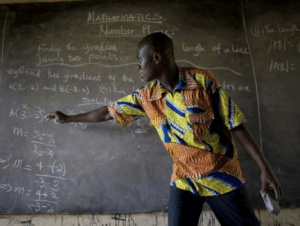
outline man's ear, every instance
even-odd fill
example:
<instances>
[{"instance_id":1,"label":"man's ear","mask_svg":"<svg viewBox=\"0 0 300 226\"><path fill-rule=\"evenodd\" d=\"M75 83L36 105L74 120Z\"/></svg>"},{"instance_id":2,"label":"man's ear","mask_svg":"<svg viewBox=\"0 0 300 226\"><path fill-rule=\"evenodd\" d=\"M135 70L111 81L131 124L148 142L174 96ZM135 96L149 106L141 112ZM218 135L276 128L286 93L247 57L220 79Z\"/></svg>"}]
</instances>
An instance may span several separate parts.
<instances>
[{"instance_id":1,"label":"man's ear","mask_svg":"<svg viewBox=\"0 0 300 226\"><path fill-rule=\"evenodd\" d=\"M162 60L162 55L158 52L154 52L153 57L154 62L157 64L159 64Z\"/></svg>"}]
</instances>

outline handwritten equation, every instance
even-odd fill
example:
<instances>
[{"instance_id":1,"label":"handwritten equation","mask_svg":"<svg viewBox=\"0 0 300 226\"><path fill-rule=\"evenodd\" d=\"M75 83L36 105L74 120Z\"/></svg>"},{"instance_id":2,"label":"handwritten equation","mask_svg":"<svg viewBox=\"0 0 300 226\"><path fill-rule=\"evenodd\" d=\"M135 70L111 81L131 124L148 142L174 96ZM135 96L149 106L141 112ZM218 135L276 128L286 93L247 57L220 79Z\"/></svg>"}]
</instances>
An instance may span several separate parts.
<instances>
[{"instance_id":1,"label":"handwritten equation","mask_svg":"<svg viewBox=\"0 0 300 226\"><path fill-rule=\"evenodd\" d=\"M20 180L11 181L4 177L0 183L0 192L14 195L27 200L27 207L35 212L44 213L53 213L60 200L61 194L61 186L67 179L67 168L66 163L56 159L55 154L57 148L54 135L51 133L35 127L28 129L21 127L13 126L11 133L17 139L23 139L23 146L27 143L28 149L26 152L31 152L30 156L34 156L34 158L30 159L26 157L28 155L20 155L18 152L9 154L5 157L3 153L0 156L0 170L1 172L9 175L10 172L19 172L18 174L24 178L28 178L28 181ZM24 109L28 110L28 106L23 105ZM26 183L31 180L34 183ZM17 116L15 113L13 117Z\"/></svg>"},{"instance_id":2,"label":"handwritten equation","mask_svg":"<svg viewBox=\"0 0 300 226\"><path fill-rule=\"evenodd\" d=\"M284 74L288 74L293 72L297 70L298 61L300 54L300 31L299 26L295 23L290 23L282 24L278 23L270 23L262 25L255 26L250 28L250 35L256 39L262 40L266 45L264 46L266 55L269 59L269 66L268 68L269 72L276 72Z\"/></svg>"}]
</instances>

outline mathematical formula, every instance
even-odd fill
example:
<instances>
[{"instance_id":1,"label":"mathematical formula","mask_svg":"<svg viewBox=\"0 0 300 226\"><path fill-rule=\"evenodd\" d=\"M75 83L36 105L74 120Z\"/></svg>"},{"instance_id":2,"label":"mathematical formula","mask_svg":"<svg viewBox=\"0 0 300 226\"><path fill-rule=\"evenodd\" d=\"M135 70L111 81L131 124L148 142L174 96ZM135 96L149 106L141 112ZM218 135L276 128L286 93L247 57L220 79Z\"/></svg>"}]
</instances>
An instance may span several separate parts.
<instances>
[{"instance_id":1,"label":"mathematical formula","mask_svg":"<svg viewBox=\"0 0 300 226\"><path fill-rule=\"evenodd\" d=\"M28 142L29 149L25 152L31 152L31 156L37 156L31 160L17 153L12 153L5 156L2 154L0 158L0 171L7 174L12 171L20 171L24 178L30 178L29 181L33 180L33 184L27 183L21 184L18 180L11 182L5 178L2 179L0 183L0 191L9 194L11 193L15 195L29 199L27 207L35 212L46 213L53 213L60 199L61 193L60 187L62 183L67 180L67 167L65 163L56 159L55 155L57 147L53 133L38 129L37 127L27 128L17 126L13 126L11 133L18 139L24 139L23 143ZM27 111L31 110L27 105L23 105L20 109L24 112L18 115L17 111L11 111L10 117L16 117L20 120L24 119L28 116ZM44 112L39 109L38 112Z\"/></svg>"}]
</instances>

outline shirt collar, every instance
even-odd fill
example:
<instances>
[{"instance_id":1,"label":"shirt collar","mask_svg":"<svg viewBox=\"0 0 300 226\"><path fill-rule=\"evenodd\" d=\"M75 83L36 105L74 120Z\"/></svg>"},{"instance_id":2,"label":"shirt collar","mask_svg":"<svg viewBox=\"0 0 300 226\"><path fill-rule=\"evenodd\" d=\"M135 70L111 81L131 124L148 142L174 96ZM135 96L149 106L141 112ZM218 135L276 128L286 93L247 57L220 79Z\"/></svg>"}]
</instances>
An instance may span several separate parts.
<instances>
[{"instance_id":1,"label":"shirt collar","mask_svg":"<svg viewBox=\"0 0 300 226\"><path fill-rule=\"evenodd\" d=\"M183 90L190 90L195 89L199 86L198 84L192 76L191 71L186 68L181 68L180 66L179 71L179 81L177 86L176 87L175 92L180 92ZM163 96L167 91L160 83L158 80L156 80L151 90L150 91L150 101L155 101L161 99Z\"/></svg>"}]
</instances>

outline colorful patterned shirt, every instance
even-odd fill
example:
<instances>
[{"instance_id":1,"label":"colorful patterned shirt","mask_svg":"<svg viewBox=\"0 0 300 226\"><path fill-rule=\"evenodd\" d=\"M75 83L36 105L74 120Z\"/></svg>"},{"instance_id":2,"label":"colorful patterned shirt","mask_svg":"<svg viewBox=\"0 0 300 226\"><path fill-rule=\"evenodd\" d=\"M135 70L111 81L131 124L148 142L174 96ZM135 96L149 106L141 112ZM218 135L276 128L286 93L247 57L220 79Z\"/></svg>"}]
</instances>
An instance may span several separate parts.
<instances>
[{"instance_id":1,"label":"colorful patterned shirt","mask_svg":"<svg viewBox=\"0 0 300 226\"><path fill-rule=\"evenodd\" d=\"M201 196L212 196L226 193L240 187L244 184L244 179L233 140L230 130L236 127L242 123L244 119L244 115L228 95L221 87L211 71L192 68L179 68L179 82L174 92L172 93L168 91L156 80L117 101L108 108L113 117L121 126L125 126L139 116L148 116L151 123L155 128L166 149L169 153L173 160L173 171L171 179L171 185L181 189L190 191Z\"/></svg>"}]
</instances>

